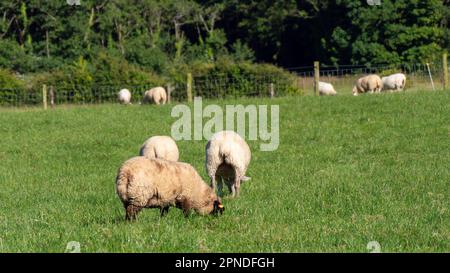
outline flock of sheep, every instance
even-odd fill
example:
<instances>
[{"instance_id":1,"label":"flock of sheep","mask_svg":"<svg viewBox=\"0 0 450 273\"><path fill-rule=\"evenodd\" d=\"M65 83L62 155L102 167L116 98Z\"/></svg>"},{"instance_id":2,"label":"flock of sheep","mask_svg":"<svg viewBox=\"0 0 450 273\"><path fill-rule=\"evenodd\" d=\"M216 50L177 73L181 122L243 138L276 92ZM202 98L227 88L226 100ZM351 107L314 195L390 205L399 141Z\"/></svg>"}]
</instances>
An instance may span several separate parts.
<instances>
[{"instance_id":1,"label":"flock of sheep","mask_svg":"<svg viewBox=\"0 0 450 273\"><path fill-rule=\"evenodd\" d=\"M383 91L401 91L405 88L406 82L406 76L402 73L397 73L381 78L375 74L365 76L358 79L353 88L352 93L355 97L363 93L379 93ZM155 87L145 92L143 98L143 103L165 104L167 101L167 95L166 90L162 87ZM318 87L319 95L328 95L335 96L337 93L332 84L320 81L319 82ZM118 99L121 104L131 104L131 92L127 89L121 89L118 94Z\"/></svg>"},{"instance_id":2,"label":"flock of sheep","mask_svg":"<svg viewBox=\"0 0 450 273\"><path fill-rule=\"evenodd\" d=\"M139 211L145 208L159 208L161 216L165 215L171 206L182 209L186 216L193 210L202 215L223 213L224 209L221 198L223 194L223 184L226 184L233 197L239 197L241 182L251 179L245 175L251 159L251 150L243 138L233 131L223 131L213 135L206 145L206 170L210 180L210 186L206 184L198 173L190 164L179 162L179 150L174 140L168 136L154 136L145 141L140 150L140 156L134 157L124 162L118 171L116 179L116 191L125 208L127 220L134 220ZM378 75L368 75L357 80L352 92L356 96L362 93L377 93L383 91L400 91L404 89L406 82L406 76L400 72L381 79ZM167 95L164 87L156 87L144 92L143 103L165 104L167 100ZM331 83L319 82L319 95L336 95L337 93ZM127 89L121 89L118 95L119 102L123 104L131 104L131 92Z\"/></svg>"},{"instance_id":3,"label":"flock of sheep","mask_svg":"<svg viewBox=\"0 0 450 273\"><path fill-rule=\"evenodd\" d=\"M401 91L405 88L406 82L406 76L402 73L397 73L386 77L381 78L377 75L374 74L362 77L357 80L353 88L352 93L355 97L363 93L378 93L384 91ZM337 93L332 84L323 82L319 82L318 89L320 95L336 95Z\"/></svg>"},{"instance_id":4,"label":"flock of sheep","mask_svg":"<svg viewBox=\"0 0 450 273\"><path fill-rule=\"evenodd\" d=\"M207 185L198 173L190 164L179 162L179 150L174 140L168 136L154 136L145 141L140 150L140 156L134 157L124 162L119 169L116 179L116 191L125 208L126 214L126 220L134 220L139 211L145 208L159 208L161 216L165 215L171 206L182 209L187 217L192 209L200 215L223 213L224 207L221 200L223 182L227 185L234 198L239 196L241 182L251 179L245 176L251 157L250 148L243 138L233 131L222 131L213 135L206 145L206 170L211 181L211 186Z\"/></svg>"},{"instance_id":5,"label":"flock of sheep","mask_svg":"<svg viewBox=\"0 0 450 273\"><path fill-rule=\"evenodd\" d=\"M155 87L146 91L144 94L143 99L143 103L154 103L158 105L161 104L165 104L167 101L167 95L166 90L162 87ZM121 89L118 94L118 99L121 104L131 104L131 92L127 89Z\"/></svg>"}]
</instances>

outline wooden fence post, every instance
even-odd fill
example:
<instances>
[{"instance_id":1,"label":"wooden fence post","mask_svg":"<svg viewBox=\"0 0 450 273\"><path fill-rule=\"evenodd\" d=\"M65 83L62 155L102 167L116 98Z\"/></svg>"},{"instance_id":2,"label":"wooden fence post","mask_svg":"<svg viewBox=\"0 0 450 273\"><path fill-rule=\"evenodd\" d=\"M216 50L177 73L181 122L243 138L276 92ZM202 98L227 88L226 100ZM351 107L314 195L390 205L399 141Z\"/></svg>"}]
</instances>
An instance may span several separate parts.
<instances>
[{"instance_id":1,"label":"wooden fence post","mask_svg":"<svg viewBox=\"0 0 450 273\"><path fill-rule=\"evenodd\" d=\"M44 110L47 110L47 87L45 83L42 88L42 97Z\"/></svg>"},{"instance_id":2,"label":"wooden fence post","mask_svg":"<svg viewBox=\"0 0 450 273\"><path fill-rule=\"evenodd\" d=\"M171 103L171 96L172 90L173 88L171 83L168 83L167 86L167 103Z\"/></svg>"},{"instance_id":3,"label":"wooden fence post","mask_svg":"<svg viewBox=\"0 0 450 273\"><path fill-rule=\"evenodd\" d=\"M270 98L274 98L275 95L274 84L272 83L271 82L269 86Z\"/></svg>"},{"instance_id":4,"label":"wooden fence post","mask_svg":"<svg viewBox=\"0 0 450 273\"><path fill-rule=\"evenodd\" d=\"M443 89L445 90L449 88L449 80L448 69L449 71L448 62L448 53L445 51L443 54L443 59L442 63L443 67Z\"/></svg>"},{"instance_id":5,"label":"wooden fence post","mask_svg":"<svg viewBox=\"0 0 450 273\"><path fill-rule=\"evenodd\" d=\"M315 61L314 64L314 94L317 95L319 94L318 90L319 86L320 69L320 65L318 61Z\"/></svg>"},{"instance_id":6,"label":"wooden fence post","mask_svg":"<svg viewBox=\"0 0 450 273\"><path fill-rule=\"evenodd\" d=\"M54 101L55 97L54 90L54 86L50 86L49 94L50 98L50 104L52 108L55 106L55 102Z\"/></svg>"},{"instance_id":7,"label":"wooden fence post","mask_svg":"<svg viewBox=\"0 0 450 273\"><path fill-rule=\"evenodd\" d=\"M188 102L192 102L192 75L193 74L189 73L187 75L187 98Z\"/></svg>"}]
</instances>

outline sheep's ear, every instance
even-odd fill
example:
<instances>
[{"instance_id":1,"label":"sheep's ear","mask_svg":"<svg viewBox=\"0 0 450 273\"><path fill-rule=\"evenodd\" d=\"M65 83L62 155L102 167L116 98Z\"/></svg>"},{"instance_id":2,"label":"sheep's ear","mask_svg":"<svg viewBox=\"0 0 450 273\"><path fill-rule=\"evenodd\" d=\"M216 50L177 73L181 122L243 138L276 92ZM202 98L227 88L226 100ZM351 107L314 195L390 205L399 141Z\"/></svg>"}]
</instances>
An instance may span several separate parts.
<instances>
[{"instance_id":1,"label":"sheep's ear","mask_svg":"<svg viewBox=\"0 0 450 273\"><path fill-rule=\"evenodd\" d=\"M240 180L242 181L240 182L245 182L250 180L251 178L252 177L242 176Z\"/></svg>"}]
</instances>

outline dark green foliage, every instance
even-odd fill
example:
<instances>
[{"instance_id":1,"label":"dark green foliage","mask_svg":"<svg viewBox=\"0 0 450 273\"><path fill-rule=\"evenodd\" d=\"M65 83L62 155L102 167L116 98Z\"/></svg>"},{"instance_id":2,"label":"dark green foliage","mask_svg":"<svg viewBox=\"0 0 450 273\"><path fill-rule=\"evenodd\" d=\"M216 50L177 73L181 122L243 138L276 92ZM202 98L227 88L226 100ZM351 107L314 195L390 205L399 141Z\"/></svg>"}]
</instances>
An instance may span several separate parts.
<instances>
[{"instance_id":1,"label":"dark green foliage","mask_svg":"<svg viewBox=\"0 0 450 273\"><path fill-rule=\"evenodd\" d=\"M196 78L194 85L195 95L206 97L225 97L230 96L234 97L245 96L268 96L270 84L274 84L274 88L277 95L284 95L301 92L295 85L295 76L284 70L269 64L261 64L257 65L246 62L235 63L226 59L220 59L214 64L198 65L194 67Z\"/></svg>"},{"instance_id":2,"label":"dark green foliage","mask_svg":"<svg viewBox=\"0 0 450 273\"><path fill-rule=\"evenodd\" d=\"M17 77L14 73L9 70L3 69L0 68L0 105L5 105L16 104L17 101L22 100L25 94L24 82Z\"/></svg>"},{"instance_id":3,"label":"dark green foliage","mask_svg":"<svg viewBox=\"0 0 450 273\"><path fill-rule=\"evenodd\" d=\"M342 64L357 63L370 65L385 63L391 64L432 62L438 60L443 49L450 49L449 22L450 9L448 0L383 0L379 6L371 6L365 1L344 0L332 1L303 0L249 1L227 0L214 1L204 0L144 0L116 0L106 1L82 0L79 6L68 5L65 1L14 0L0 2L0 66L24 74L60 71L73 76L73 67L81 58L86 61L88 70L95 76L91 82L134 82L150 72L169 79L180 72L174 68L195 66L199 62L212 65L223 59L232 60L238 63L250 61L275 63L284 66L296 66L311 65L313 61L318 60L325 64ZM108 65L104 64L102 54L111 59ZM84 79L80 83L78 77L74 84L91 84ZM100 71L101 66L106 66L106 71Z\"/></svg>"}]
</instances>

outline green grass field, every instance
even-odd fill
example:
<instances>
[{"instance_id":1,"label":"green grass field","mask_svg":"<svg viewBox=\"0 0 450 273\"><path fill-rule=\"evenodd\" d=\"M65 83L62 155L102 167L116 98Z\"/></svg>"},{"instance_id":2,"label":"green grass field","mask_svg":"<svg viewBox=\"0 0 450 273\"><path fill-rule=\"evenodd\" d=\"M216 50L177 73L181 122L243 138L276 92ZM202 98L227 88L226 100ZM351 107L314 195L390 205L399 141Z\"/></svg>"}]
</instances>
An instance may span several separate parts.
<instances>
[{"instance_id":1,"label":"green grass field","mask_svg":"<svg viewBox=\"0 0 450 273\"><path fill-rule=\"evenodd\" d=\"M160 219L159 210L143 210L136 223L124 222L124 208L115 193L115 175L120 164L138 153L140 145L151 135L170 134L171 125L176 119L170 116L172 106L130 106L110 105L63 107L45 111L38 109L0 109L0 252L64 252L69 241L79 241L82 252L368 252L367 245L371 240L379 242L382 252L450 252L450 92L435 92L399 93L377 95L322 97L292 97L273 99L252 99L202 102L224 104L280 104L280 147L274 152L259 152L259 142L249 141L253 155L248 174L253 179L243 184L240 199L224 198L225 214L220 217L183 216L180 210L172 208L166 217ZM207 181L204 166L204 141L178 141L182 161L191 163Z\"/></svg>"}]
</instances>

